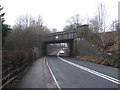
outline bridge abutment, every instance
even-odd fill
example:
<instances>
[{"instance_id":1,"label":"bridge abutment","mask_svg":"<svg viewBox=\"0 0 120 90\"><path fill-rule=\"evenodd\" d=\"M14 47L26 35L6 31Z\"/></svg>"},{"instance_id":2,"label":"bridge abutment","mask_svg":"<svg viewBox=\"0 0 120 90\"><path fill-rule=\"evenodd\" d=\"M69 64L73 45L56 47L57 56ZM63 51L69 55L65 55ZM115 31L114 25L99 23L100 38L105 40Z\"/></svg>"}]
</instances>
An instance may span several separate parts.
<instances>
[{"instance_id":1,"label":"bridge abutment","mask_svg":"<svg viewBox=\"0 0 120 90\"><path fill-rule=\"evenodd\" d=\"M47 55L47 43L44 42L42 46L42 55L45 56Z\"/></svg>"}]
</instances>

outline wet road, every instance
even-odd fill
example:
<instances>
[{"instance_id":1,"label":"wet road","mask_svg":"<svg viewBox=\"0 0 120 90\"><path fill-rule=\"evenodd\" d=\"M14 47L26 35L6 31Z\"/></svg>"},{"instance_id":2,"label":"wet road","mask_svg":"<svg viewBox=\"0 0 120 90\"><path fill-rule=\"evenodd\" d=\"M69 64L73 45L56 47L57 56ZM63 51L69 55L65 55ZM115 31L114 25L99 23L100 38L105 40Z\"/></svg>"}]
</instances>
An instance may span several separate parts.
<instances>
[{"instance_id":1,"label":"wet road","mask_svg":"<svg viewBox=\"0 0 120 90\"><path fill-rule=\"evenodd\" d=\"M57 87L53 79L47 66L45 60L45 58L41 58L37 60L36 60L32 65L25 75L23 77L19 83L18 82L17 88L57 88Z\"/></svg>"},{"instance_id":2,"label":"wet road","mask_svg":"<svg viewBox=\"0 0 120 90\"><path fill-rule=\"evenodd\" d=\"M51 54L56 55L58 56L47 56L44 58L39 59L35 61L28 72L25 75L20 82L17 87L20 88L61 88L59 89L68 88L114 88L118 89L120 84L120 80L118 80L118 71L119 69L106 66L89 62L80 60L74 58L68 57L60 57L58 54L59 50L57 50Z\"/></svg>"},{"instance_id":3,"label":"wet road","mask_svg":"<svg viewBox=\"0 0 120 90\"><path fill-rule=\"evenodd\" d=\"M79 68L75 66L74 65L75 64L89 68L90 70L94 70L100 73L101 74L109 76L115 79L118 79L118 69L116 68L109 67L102 65L94 64L89 62L81 61L73 58L61 57L63 58L55 57L47 57L46 59L55 77L57 82L61 88L118 88L118 86L120 83L115 83L117 82L111 81L114 79L109 80L108 78L102 77L98 75L97 76L95 72L95 74L83 69ZM64 61L72 62L73 64L73 65L68 63Z\"/></svg>"}]
</instances>

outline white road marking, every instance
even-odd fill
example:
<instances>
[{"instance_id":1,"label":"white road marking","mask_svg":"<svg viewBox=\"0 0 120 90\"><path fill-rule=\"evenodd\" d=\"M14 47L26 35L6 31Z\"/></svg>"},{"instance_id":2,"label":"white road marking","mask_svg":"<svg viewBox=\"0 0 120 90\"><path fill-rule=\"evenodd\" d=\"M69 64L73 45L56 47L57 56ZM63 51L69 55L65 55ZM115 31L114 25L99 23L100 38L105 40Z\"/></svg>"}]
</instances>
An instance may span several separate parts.
<instances>
[{"instance_id":1,"label":"white road marking","mask_svg":"<svg viewBox=\"0 0 120 90\"><path fill-rule=\"evenodd\" d=\"M88 72L103 78L112 82L120 85L120 80L114 78L109 76L96 71L83 66L78 64L76 64L72 62L66 60L60 57L59 58L59 54L57 54L58 58L63 61L69 64L81 69Z\"/></svg>"},{"instance_id":2,"label":"white road marking","mask_svg":"<svg viewBox=\"0 0 120 90\"><path fill-rule=\"evenodd\" d=\"M46 63L51 74L59 90L61 90L61 89L55 77L55 76L52 71L47 61L46 62ZM45 59L43 60L46 60L46 56Z\"/></svg>"}]
</instances>

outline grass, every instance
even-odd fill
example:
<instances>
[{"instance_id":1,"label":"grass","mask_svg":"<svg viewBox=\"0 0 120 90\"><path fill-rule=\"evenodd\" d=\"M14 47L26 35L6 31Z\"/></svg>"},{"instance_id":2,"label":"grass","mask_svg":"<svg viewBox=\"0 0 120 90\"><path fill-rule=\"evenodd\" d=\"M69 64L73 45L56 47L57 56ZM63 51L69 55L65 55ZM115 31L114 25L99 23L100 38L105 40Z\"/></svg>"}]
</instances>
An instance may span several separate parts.
<instances>
[{"instance_id":1,"label":"grass","mask_svg":"<svg viewBox=\"0 0 120 90\"><path fill-rule=\"evenodd\" d=\"M102 57L98 57L88 56L78 56L75 58L85 61L87 61L95 63L104 65L113 67L118 68L120 68L120 59L119 61L117 57L117 59L106 56Z\"/></svg>"}]
</instances>

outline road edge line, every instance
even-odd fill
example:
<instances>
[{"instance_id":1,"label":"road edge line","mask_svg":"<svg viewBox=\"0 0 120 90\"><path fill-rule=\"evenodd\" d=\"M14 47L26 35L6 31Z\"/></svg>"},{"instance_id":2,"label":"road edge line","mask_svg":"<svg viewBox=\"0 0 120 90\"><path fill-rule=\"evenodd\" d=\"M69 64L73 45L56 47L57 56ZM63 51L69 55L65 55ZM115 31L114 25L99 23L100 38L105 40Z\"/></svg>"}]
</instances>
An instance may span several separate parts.
<instances>
[{"instance_id":1,"label":"road edge line","mask_svg":"<svg viewBox=\"0 0 120 90\"><path fill-rule=\"evenodd\" d=\"M55 76L52 71L47 61L46 60L47 57L44 58L46 59L44 59L49 70L53 78L53 79L55 82L59 90L61 90L61 89L55 77Z\"/></svg>"}]
</instances>

